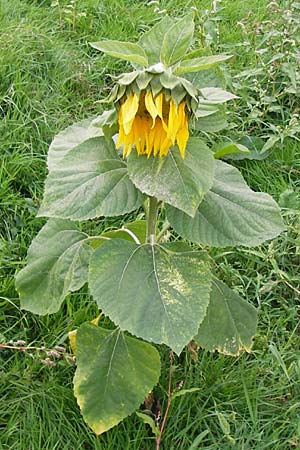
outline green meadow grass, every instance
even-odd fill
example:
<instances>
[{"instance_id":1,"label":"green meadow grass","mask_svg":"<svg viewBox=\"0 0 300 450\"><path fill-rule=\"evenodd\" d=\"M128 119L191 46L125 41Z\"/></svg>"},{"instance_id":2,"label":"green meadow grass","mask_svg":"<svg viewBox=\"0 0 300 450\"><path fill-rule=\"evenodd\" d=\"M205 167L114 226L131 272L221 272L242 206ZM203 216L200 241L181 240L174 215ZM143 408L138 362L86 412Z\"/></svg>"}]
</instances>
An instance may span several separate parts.
<instances>
[{"instance_id":1,"label":"green meadow grass","mask_svg":"<svg viewBox=\"0 0 300 450\"><path fill-rule=\"evenodd\" d=\"M135 41L166 9L171 15L181 15L192 7L198 8L196 38L201 41L201 14L213 4L209 1L163 0L157 4L147 5L147 1L119 0L78 0L75 14L63 12L60 20L58 8L43 0L0 0L0 302L0 342L23 340L33 346L52 348L64 344L69 352L67 333L97 315L97 308L84 287L79 293L70 295L59 312L51 316L39 317L21 310L14 286L14 274L23 266L28 246L45 221L34 218L41 199L46 170L45 160L49 143L55 134L73 122L102 111L98 101L108 93L112 83L109 73L117 74L126 69L126 64L100 54L88 46L88 42L104 38ZM300 150L296 141L288 140L264 161L242 161L237 163L252 188L270 193L280 201L288 230L273 241L253 249L231 248L211 250L219 276L259 308L259 326L252 353L233 358L200 351L198 361L193 361L190 354L185 352L174 361L173 380L174 389L182 380L184 388L199 387L199 391L177 398L172 405L163 439L163 450L190 450L199 449L224 450L286 450L300 447L300 346L299 342L300 254ZM96 437L84 423L72 393L73 363L67 358L59 359L55 367L43 366L44 353L35 351L26 352L0 349L0 450L150 450L155 448L154 438L138 417L133 415L102 436ZM212 27L220 33L214 47L234 52L236 56L228 71L246 68L255 60L253 50L237 45L244 40L238 23L252 11L252 22L268 18L267 0L223 0L217 13L213 15ZM168 370L168 348L162 350L164 367L160 383L154 391L164 406L166 397ZM97 222L100 228L120 223L119 218Z\"/></svg>"}]
</instances>

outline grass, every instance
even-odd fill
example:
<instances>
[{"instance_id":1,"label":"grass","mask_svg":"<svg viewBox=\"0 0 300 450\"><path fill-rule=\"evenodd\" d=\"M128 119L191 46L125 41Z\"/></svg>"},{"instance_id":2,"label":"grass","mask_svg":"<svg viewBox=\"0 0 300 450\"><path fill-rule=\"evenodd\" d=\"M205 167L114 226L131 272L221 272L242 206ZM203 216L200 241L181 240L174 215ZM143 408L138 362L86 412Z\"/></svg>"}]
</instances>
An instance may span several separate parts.
<instances>
[{"instance_id":1,"label":"grass","mask_svg":"<svg viewBox=\"0 0 300 450\"><path fill-rule=\"evenodd\" d=\"M58 9L50 1L32 0L0 0L0 27L1 33L0 56L0 285L0 342L23 340L33 345L51 348L60 344L67 345L67 332L97 315L96 306L85 290L69 296L59 312L48 317L38 317L20 310L18 298L14 288L14 275L23 265L29 243L43 224L43 219L35 219L46 175L45 160L48 146L54 134L75 121L102 112L98 102L109 90L112 83L108 73L116 74L126 68L126 64L101 55L88 46L87 42L103 38L136 40L159 16L147 3L128 0L84 0L78 3L74 30L70 14L63 13L60 24ZM199 391L176 399L172 405L163 440L163 448L170 450L192 450L198 448L217 450L237 449L242 450L286 450L300 447L300 373L299 318L300 278L298 269L300 261L299 197L300 189L300 154L298 145L292 140L286 140L283 147L279 147L265 161L243 161L238 163L252 189L270 192L278 201L288 188L296 198L296 206L282 204L288 230L275 240L253 249L236 248L215 249L210 252L217 263L220 277L259 307L259 325L253 352L232 358L200 351L198 361L192 361L190 354L185 353L175 361L174 386L182 380L185 388L200 387ZM79 449L124 450L149 450L154 448L153 438L138 417L133 415L103 436L96 437L84 423L72 393L73 363L67 358L60 359L55 367L43 366L44 353L32 351L28 353L2 350L0 354L0 450L75 450ZM266 0L222 1L222 10L213 16L212 30L219 30L219 38L214 45L222 51L232 49L237 55L232 71L245 68L255 61L254 52L237 43L244 42L241 30L237 25L251 10L253 22L268 17ZM159 9L174 15L183 13L200 4L196 1L167 0L159 2ZM165 347L162 352L165 365L156 394L164 403L168 376L168 351ZM201 11L211 7L211 1L201 1Z\"/></svg>"}]
</instances>

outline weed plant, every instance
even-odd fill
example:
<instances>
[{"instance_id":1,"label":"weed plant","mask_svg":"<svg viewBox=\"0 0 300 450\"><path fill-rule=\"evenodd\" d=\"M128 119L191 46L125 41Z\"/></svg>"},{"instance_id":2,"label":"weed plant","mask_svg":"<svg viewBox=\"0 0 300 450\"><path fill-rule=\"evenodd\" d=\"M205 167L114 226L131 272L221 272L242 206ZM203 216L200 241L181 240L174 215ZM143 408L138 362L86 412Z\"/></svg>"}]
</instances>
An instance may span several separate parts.
<instances>
[{"instance_id":1,"label":"weed plant","mask_svg":"<svg viewBox=\"0 0 300 450\"><path fill-rule=\"evenodd\" d=\"M204 27L208 32L209 39L207 43L214 49L225 50L234 54L242 54L243 58L237 58L236 62L237 72L233 66L231 76L227 81L233 91L240 97L230 115L233 119L231 136L235 136L237 140L244 135L250 136L255 150L262 153L261 157L268 155L268 151L274 147L283 144L286 139L291 138L299 142L300 127L299 112L300 84L300 55L299 51L300 35L299 15L300 11L300 3L290 0L266 2L263 9L261 2L246 12L243 18L235 16L235 26L230 36L224 35L224 22L228 24L228 9L227 2L217 2L216 12L210 12L204 23ZM259 9L254 16L254 7ZM233 35L238 39L233 41Z\"/></svg>"}]
</instances>

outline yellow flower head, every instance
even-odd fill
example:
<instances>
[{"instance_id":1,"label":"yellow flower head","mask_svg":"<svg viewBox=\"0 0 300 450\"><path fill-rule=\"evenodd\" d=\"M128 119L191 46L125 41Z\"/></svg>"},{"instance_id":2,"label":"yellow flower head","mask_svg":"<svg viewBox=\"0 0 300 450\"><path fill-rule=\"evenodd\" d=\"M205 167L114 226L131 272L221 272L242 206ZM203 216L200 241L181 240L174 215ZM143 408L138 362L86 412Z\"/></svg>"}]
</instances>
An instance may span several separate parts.
<instances>
[{"instance_id":1,"label":"yellow flower head","mask_svg":"<svg viewBox=\"0 0 300 450\"><path fill-rule=\"evenodd\" d=\"M142 90L139 95L132 93L125 95L122 99L118 114L119 136L116 146L118 148L123 145L123 155L124 157L129 155L134 145L138 155L145 155L164 156L168 154L170 148L177 143L183 159L189 134L188 125L188 117L185 99L178 106L171 97L167 100L163 91L154 97L151 91Z\"/></svg>"}]
</instances>

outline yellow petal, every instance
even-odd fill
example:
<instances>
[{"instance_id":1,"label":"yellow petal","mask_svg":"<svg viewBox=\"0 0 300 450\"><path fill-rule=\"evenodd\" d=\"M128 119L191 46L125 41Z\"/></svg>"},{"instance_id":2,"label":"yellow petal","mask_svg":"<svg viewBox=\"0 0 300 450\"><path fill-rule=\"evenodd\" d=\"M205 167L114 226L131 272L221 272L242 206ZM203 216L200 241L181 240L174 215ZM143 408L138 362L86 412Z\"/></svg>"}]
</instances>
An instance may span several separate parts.
<instances>
[{"instance_id":1,"label":"yellow petal","mask_svg":"<svg viewBox=\"0 0 300 450\"><path fill-rule=\"evenodd\" d=\"M177 108L177 106L173 100L171 98L169 111L168 130L168 136L172 143L174 145L179 126L180 126Z\"/></svg>"},{"instance_id":2,"label":"yellow petal","mask_svg":"<svg viewBox=\"0 0 300 450\"><path fill-rule=\"evenodd\" d=\"M159 156L163 156L167 155L169 150L172 145L172 143L168 136L167 135L161 144L159 155Z\"/></svg>"},{"instance_id":3,"label":"yellow petal","mask_svg":"<svg viewBox=\"0 0 300 450\"><path fill-rule=\"evenodd\" d=\"M120 111L121 109L121 118L124 129L125 134L129 134L136 114L138 110L139 102L139 97L134 93L129 95L125 101L121 106Z\"/></svg>"},{"instance_id":4,"label":"yellow petal","mask_svg":"<svg viewBox=\"0 0 300 450\"><path fill-rule=\"evenodd\" d=\"M153 146L153 153L155 157L159 151L161 146L161 142L165 139L166 135L165 131L164 131L162 126L161 121L157 121L156 125L155 126L155 132Z\"/></svg>"},{"instance_id":5,"label":"yellow petal","mask_svg":"<svg viewBox=\"0 0 300 450\"><path fill-rule=\"evenodd\" d=\"M159 119L156 119L155 125L154 127L150 129L149 133L148 148L148 152L152 153L152 152L154 148L154 141L157 134L158 126L157 128L157 123Z\"/></svg>"},{"instance_id":6,"label":"yellow petal","mask_svg":"<svg viewBox=\"0 0 300 450\"><path fill-rule=\"evenodd\" d=\"M185 123L185 116L186 118L185 110L185 106L186 106L185 102L181 102L178 108L178 110L179 128L183 127Z\"/></svg>"},{"instance_id":7,"label":"yellow petal","mask_svg":"<svg viewBox=\"0 0 300 450\"><path fill-rule=\"evenodd\" d=\"M132 149L132 145L131 144L127 144L126 147L124 144L123 153L123 157L125 157L129 156L129 153L130 155Z\"/></svg>"},{"instance_id":8,"label":"yellow petal","mask_svg":"<svg viewBox=\"0 0 300 450\"><path fill-rule=\"evenodd\" d=\"M163 117L163 97L164 99L163 93L158 94L155 99L155 104L158 116L162 119Z\"/></svg>"},{"instance_id":9,"label":"yellow petal","mask_svg":"<svg viewBox=\"0 0 300 450\"><path fill-rule=\"evenodd\" d=\"M184 158L185 154L185 151L186 145L189 137L188 120L186 116L184 126L178 131L177 136L177 142L180 152L182 158Z\"/></svg>"},{"instance_id":10,"label":"yellow petal","mask_svg":"<svg viewBox=\"0 0 300 450\"><path fill-rule=\"evenodd\" d=\"M147 110L151 116L152 118L153 123L152 124L152 128L153 128L155 124L155 120L158 114L158 112L155 104L153 100L152 94L150 91L146 93L145 98L145 105Z\"/></svg>"}]
</instances>

